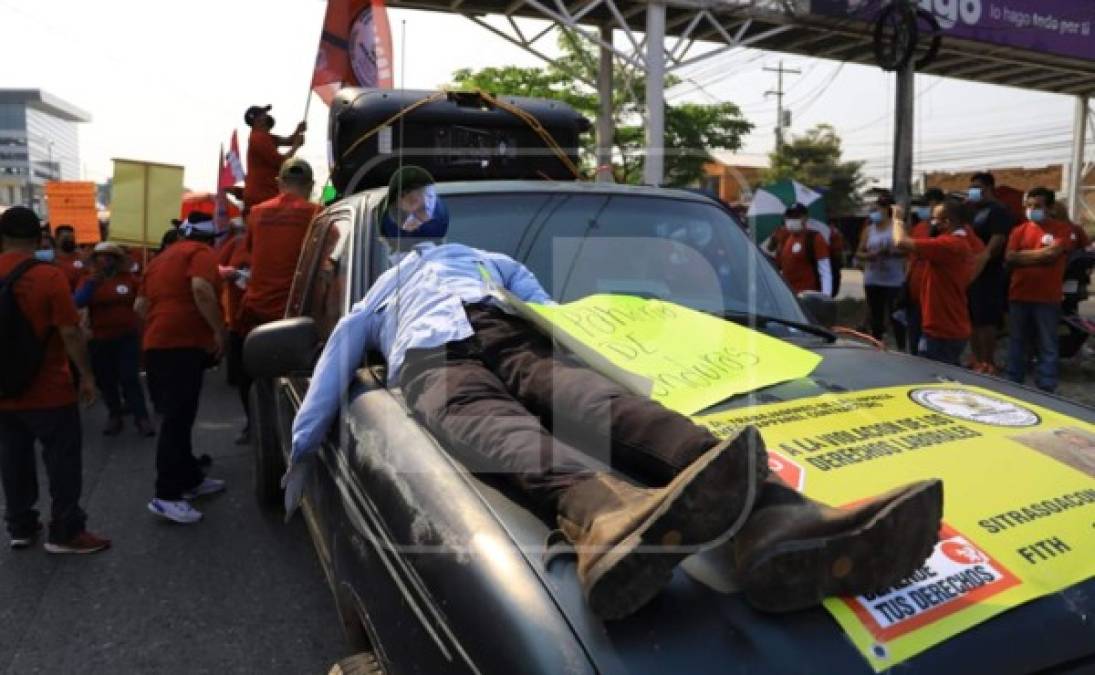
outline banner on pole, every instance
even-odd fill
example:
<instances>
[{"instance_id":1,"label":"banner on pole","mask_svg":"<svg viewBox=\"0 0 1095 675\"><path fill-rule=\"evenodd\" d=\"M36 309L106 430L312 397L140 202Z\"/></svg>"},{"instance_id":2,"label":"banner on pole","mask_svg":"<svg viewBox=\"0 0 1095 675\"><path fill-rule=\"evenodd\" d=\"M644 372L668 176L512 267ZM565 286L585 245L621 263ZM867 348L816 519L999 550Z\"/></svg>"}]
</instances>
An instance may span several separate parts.
<instances>
[{"instance_id":1,"label":"banner on pole","mask_svg":"<svg viewBox=\"0 0 1095 675\"><path fill-rule=\"evenodd\" d=\"M341 87L350 86L390 89L393 85L393 54L391 34L384 0L329 0L318 50L311 88L329 105L335 94Z\"/></svg>"},{"instance_id":2,"label":"banner on pole","mask_svg":"<svg viewBox=\"0 0 1095 675\"><path fill-rule=\"evenodd\" d=\"M101 237L96 200L96 187L94 182L74 181L51 181L46 184L45 189L50 227L54 232L59 225L69 225L74 227L77 244L89 244L99 242Z\"/></svg>"},{"instance_id":3,"label":"banner on pole","mask_svg":"<svg viewBox=\"0 0 1095 675\"><path fill-rule=\"evenodd\" d=\"M156 247L167 230L173 227L171 220L177 217L181 207L184 168L180 166L154 163L135 160L114 159L114 171L111 210L111 239L120 243L149 248Z\"/></svg>"}]
</instances>

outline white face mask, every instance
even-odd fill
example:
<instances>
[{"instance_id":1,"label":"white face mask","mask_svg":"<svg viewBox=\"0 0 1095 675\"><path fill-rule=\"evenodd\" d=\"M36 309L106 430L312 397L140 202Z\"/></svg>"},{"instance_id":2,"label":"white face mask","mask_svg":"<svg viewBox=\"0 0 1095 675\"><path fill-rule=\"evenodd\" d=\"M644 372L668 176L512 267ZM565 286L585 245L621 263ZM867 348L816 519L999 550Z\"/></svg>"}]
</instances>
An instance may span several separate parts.
<instances>
[{"instance_id":1,"label":"white face mask","mask_svg":"<svg viewBox=\"0 0 1095 675\"><path fill-rule=\"evenodd\" d=\"M785 225L789 231L794 232L800 232L803 228L803 221L800 219L793 219L789 218L785 220Z\"/></svg>"}]
</instances>

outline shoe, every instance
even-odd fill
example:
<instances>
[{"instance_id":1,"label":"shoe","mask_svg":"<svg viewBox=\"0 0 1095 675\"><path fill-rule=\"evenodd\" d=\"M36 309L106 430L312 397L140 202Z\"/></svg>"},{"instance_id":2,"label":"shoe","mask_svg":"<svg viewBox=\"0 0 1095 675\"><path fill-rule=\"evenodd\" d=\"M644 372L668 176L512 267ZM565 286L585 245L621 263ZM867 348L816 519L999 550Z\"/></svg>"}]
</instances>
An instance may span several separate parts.
<instances>
[{"instance_id":1,"label":"shoe","mask_svg":"<svg viewBox=\"0 0 1095 675\"><path fill-rule=\"evenodd\" d=\"M111 416L108 421L102 432L103 436L115 436L121 433L123 426L123 419L119 416Z\"/></svg>"},{"instance_id":2,"label":"shoe","mask_svg":"<svg viewBox=\"0 0 1095 675\"><path fill-rule=\"evenodd\" d=\"M578 553L578 575L591 610L608 621L629 616L652 599L669 581L677 564L691 554L729 539L745 521L768 470L767 457L760 434L750 426L735 437L722 442L697 459L663 489L639 488L609 474L597 474L567 490L560 501L558 520L560 528Z\"/></svg>"},{"instance_id":3,"label":"shoe","mask_svg":"<svg viewBox=\"0 0 1095 675\"><path fill-rule=\"evenodd\" d=\"M67 542L59 542L47 541L44 545L46 552L54 554L87 554L101 551L110 548L111 544L110 540L96 535L86 531L82 531Z\"/></svg>"},{"instance_id":4,"label":"shoe","mask_svg":"<svg viewBox=\"0 0 1095 675\"><path fill-rule=\"evenodd\" d=\"M200 521L203 517L201 512L193 508L187 500L163 500L155 498L148 503L148 510L155 515L180 524L191 524Z\"/></svg>"},{"instance_id":5,"label":"shoe","mask_svg":"<svg viewBox=\"0 0 1095 675\"><path fill-rule=\"evenodd\" d=\"M191 490L182 493L182 498L186 500L191 500L196 498L221 492L226 489L226 482L222 480L210 478L204 478L200 484Z\"/></svg>"},{"instance_id":6,"label":"shoe","mask_svg":"<svg viewBox=\"0 0 1095 675\"><path fill-rule=\"evenodd\" d=\"M926 480L906 485L849 508L830 508L798 493L774 476L770 476L750 517L734 542L737 578L746 599L754 608L768 612L789 612L816 606L825 597L861 595L886 589L910 574L930 555L938 539L943 505L943 486L940 480Z\"/></svg>"},{"instance_id":7,"label":"shoe","mask_svg":"<svg viewBox=\"0 0 1095 675\"><path fill-rule=\"evenodd\" d=\"M154 437L156 434L156 429L147 418L144 418L136 420L135 425L137 431L140 436L147 438Z\"/></svg>"},{"instance_id":8,"label":"shoe","mask_svg":"<svg viewBox=\"0 0 1095 675\"><path fill-rule=\"evenodd\" d=\"M234 441L235 445L248 445L251 441L250 430L249 426L245 426L240 432L237 436Z\"/></svg>"},{"instance_id":9,"label":"shoe","mask_svg":"<svg viewBox=\"0 0 1095 675\"><path fill-rule=\"evenodd\" d=\"M14 550L19 550L29 548L35 544L43 528L41 523L37 523L35 528L31 533L20 536L12 536L10 542L10 548Z\"/></svg>"}]
</instances>

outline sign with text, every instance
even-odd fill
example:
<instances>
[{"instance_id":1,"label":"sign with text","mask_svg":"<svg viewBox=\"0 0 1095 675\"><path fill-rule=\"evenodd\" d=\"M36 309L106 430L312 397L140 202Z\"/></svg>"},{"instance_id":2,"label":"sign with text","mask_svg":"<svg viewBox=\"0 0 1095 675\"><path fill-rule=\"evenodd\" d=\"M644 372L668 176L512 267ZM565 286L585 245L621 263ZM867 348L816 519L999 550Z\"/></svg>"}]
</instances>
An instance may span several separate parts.
<instances>
[{"instance_id":1,"label":"sign with text","mask_svg":"<svg viewBox=\"0 0 1095 675\"><path fill-rule=\"evenodd\" d=\"M743 326L672 303L625 295L597 294L563 305L525 305L525 313L530 310L547 323L542 329L552 334L587 363L603 362L624 373L623 377L605 373L614 379L642 383L630 388L637 393L648 395L668 408L686 415L695 413L732 396L809 375L822 359L817 354Z\"/></svg>"},{"instance_id":2,"label":"sign with text","mask_svg":"<svg viewBox=\"0 0 1095 675\"><path fill-rule=\"evenodd\" d=\"M112 241L147 248L157 247L164 233L173 226L171 220L178 217L183 191L183 167L131 160L115 159L112 193L110 236Z\"/></svg>"},{"instance_id":3,"label":"sign with text","mask_svg":"<svg viewBox=\"0 0 1095 675\"><path fill-rule=\"evenodd\" d=\"M1095 538L1091 530L1095 512L1095 425L982 389L960 385L928 384L828 395L694 418L723 436L746 424L756 424L780 466L792 464L803 474L798 483L805 494L831 505L851 504L910 481L937 477L944 480L944 525L932 556L904 581L865 597L826 599L825 606L876 671L887 669L1001 612L1095 576Z\"/></svg>"},{"instance_id":4,"label":"sign with text","mask_svg":"<svg viewBox=\"0 0 1095 675\"><path fill-rule=\"evenodd\" d=\"M96 186L94 182L74 181L52 181L46 183L45 192L48 208L48 214L51 230L55 232L56 228L61 225L69 225L74 227L77 244L90 244L99 242L101 237L96 200Z\"/></svg>"}]
</instances>

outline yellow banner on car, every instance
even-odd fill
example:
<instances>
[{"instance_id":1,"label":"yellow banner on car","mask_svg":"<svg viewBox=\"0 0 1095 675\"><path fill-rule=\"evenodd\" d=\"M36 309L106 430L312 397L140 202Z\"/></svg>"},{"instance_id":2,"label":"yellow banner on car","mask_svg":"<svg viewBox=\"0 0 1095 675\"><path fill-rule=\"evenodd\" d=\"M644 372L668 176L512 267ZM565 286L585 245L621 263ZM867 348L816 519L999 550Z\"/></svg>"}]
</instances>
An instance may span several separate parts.
<instances>
[{"instance_id":1,"label":"yellow banner on car","mask_svg":"<svg viewBox=\"0 0 1095 675\"><path fill-rule=\"evenodd\" d=\"M869 596L827 599L825 606L877 672L889 668L992 617L1041 596L1056 592L1095 576L1095 425L980 388L957 385L927 384L827 395L694 418L722 436L747 423L759 426L768 447L771 468L806 495L832 505L847 505L913 480L939 478L944 480L944 521L938 545L926 563L900 583Z\"/></svg>"},{"instance_id":2,"label":"yellow banner on car","mask_svg":"<svg viewBox=\"0 0 1095 675\"><path fill-rule=\"evenodd\" d=\"M672 410L688 416L732 396L809 375L822 359L815 353L732 322L668 302L614 294L597 294L563 305L524 304L507 294L506 301L572 351L585 362L640 395L647 395Z\"/></svg>"}]
</instances>

